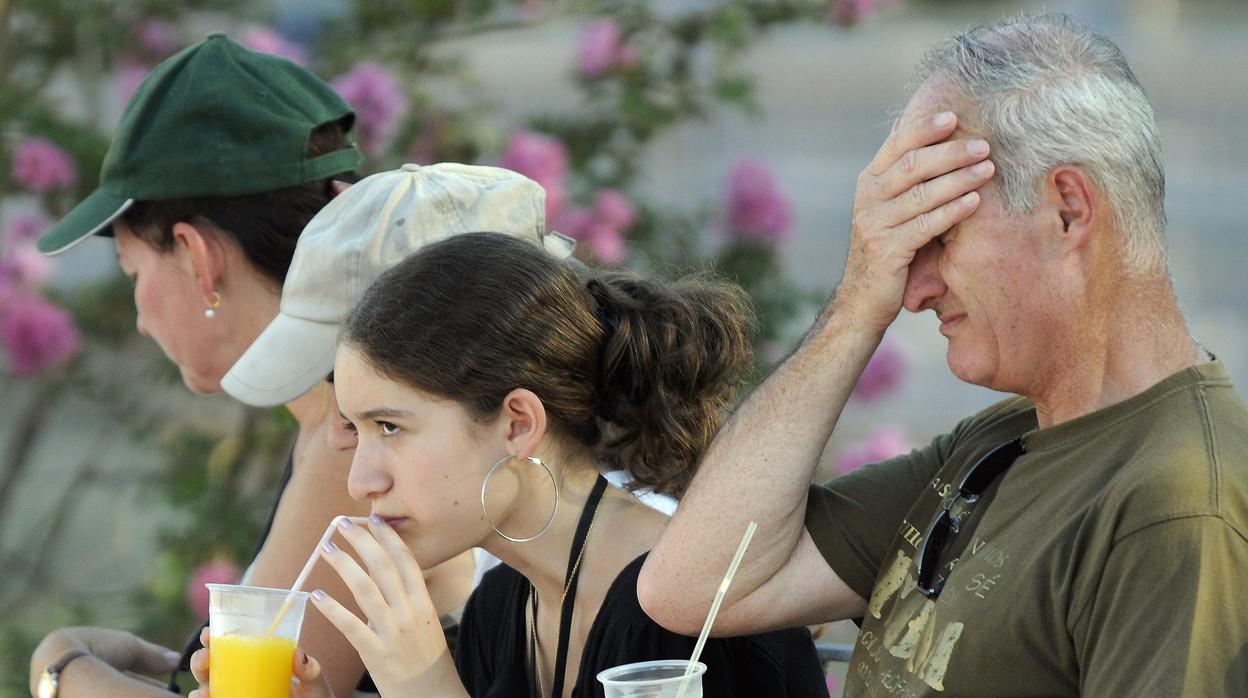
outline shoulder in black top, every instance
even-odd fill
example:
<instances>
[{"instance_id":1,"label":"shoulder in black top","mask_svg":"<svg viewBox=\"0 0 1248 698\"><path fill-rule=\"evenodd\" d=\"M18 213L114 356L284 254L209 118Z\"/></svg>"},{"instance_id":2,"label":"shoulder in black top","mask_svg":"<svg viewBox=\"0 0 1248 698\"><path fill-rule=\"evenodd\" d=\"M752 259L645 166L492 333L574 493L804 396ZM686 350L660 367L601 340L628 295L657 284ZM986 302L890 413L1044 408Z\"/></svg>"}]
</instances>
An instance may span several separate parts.
<instances>
[{"instance_id":1,"label":"shoulder in black top","mask_svg":"<svg viewBox=\"0 0 1248 698\"><path fill-rule=\"evenodd\" d=\"M475 698L516 698L530 694L526 655L525 606L529 583L513 568L502 565L487 573L468 602L461 622L455 657L459 674L469 694ZM704 696L754 698L765 696L824 697L828 695L822 669L810 636L805 627L741 637L710 639L700 659L708 668L703 680ZM690 657L697 639L672 633L651 620L641 609L636 594L637 579L645 558L644 554L623 569L610 588L589 633L572 693L579 698L605 695L596 675L604 669L635 662Z\"/></svg>"}]
</instances>

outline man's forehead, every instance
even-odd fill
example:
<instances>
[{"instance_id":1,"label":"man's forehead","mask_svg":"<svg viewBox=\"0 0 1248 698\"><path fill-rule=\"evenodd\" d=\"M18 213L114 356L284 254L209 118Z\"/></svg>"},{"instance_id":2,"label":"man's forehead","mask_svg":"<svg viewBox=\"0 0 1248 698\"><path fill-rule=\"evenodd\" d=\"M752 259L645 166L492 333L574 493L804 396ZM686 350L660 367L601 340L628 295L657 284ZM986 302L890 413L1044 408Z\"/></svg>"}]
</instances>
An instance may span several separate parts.
<instances>
[{"instance_id":1,"label":"man's forehead","mask_svg":"<svg viewBox=\"0 0 1248 698\"><path fill-rule=\"evenodd\" d=\"M914 92L907 104L900 118L899 128L940 112L951 111L958 115L959 125L952 137L957 137L975 129L973 125L976 120L975 110L972 103L963 95L945 78L939 75L934 75L922 83Z\"/></svg>"}]
</instances>

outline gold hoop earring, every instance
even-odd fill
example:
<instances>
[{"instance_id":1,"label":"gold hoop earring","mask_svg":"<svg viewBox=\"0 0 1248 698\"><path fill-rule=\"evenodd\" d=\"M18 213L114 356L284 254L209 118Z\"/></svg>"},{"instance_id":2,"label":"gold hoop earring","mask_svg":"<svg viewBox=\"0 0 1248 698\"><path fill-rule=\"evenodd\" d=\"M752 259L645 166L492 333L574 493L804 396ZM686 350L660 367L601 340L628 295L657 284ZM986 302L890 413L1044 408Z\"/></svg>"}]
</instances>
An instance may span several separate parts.
<instances>
[{"instance_id":1,"label":"gold hoop earring","mask_svg":"<svg viewBox=\"0 0 1248 698\"><path fill-rule=\"evenodd\" d=\"M221 296L219 292L213 291L212 297L211 301L206 301L207 307L204 312L205 317L211 319L216 316L216 309L220 306L221 300Z\"/></svg>"},{"instance_id":2,"label":"gold hoop earring","mask_svg":"<svg viewBox=\"0 0 1248 698\"><path fill-rule=\"evenodd\" d=\"M501 465L513 459L513 456L508 455L499 460L489 469L481 487L481 506L483 514L495 533L506 540L515 543L524 543L533 541L545 534L552 526L557 514L559 506L559 489L557 481L550 467L541 459L531 456L524 459L529 462L540 466L550 478L555 496L555 504L554 509L544 527L535 535L523 538L512 537L499 529L488 512L486 505L486 492L489 480Z\"/></svg>"}]
</instances>

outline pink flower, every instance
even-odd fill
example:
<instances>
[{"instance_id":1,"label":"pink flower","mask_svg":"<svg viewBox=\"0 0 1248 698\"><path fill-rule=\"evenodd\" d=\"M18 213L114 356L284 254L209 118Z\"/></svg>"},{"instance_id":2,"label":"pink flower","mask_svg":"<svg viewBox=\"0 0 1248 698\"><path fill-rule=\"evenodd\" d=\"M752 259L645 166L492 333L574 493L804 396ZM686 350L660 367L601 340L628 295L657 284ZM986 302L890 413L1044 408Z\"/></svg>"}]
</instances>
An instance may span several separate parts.
<instances>
[{"instance_id":1,"label":"pink flower","mask_svg":"<svg viewBox=\"0 0 1248 698\"><path fill-rule=\"evenodd\" d=\"M729 177L726 199L726 228L729 235L739 241L763 244L771 244L782 240L788 236L792 222L791 204L779 189L771 171L764 163L753 159L744 159L735 166Z\"/></svg>"},{"instance_id":2,"label":"pink flower","mask_svg":"<svg viewBox=\"0 0 1248 698\"><path fill-rule=\"evenodd\" d=\"M597 193L593 208L570 207L564 210L553 222L553 228L579 241L599 260L608 264L620 264L627 256L626 242L623 233L634 225L637 215L634 206L620 191L612 189L603 189Z\"/></svg>"},{"instance_id":3,"label":"pink flower","mask_svg":"<svg viewBox=\"0 0 1248 698\"><path fill-rule=\"evenodd\" d=\"M347 73L334 80L331 85L356 111L356 132L363 150L371 154L380 154L390 145L397 133L400 122L408 107L408 99L399 81L384 66L371 62L362 62Z\"/></svg>"},{"instance_id":4,"label":"pink flower","mask_svg":"<svg viewBox=\"0 0 1248 698\"><path fill-rule=\"evenodd\" d=\"M636 217L636 211L633 205L622 193L614 189L603 189L598 192L595 200L593 212L597 220L622 232L634 224Z\"/></svg>"},{"instance_id":5,"label":"pink flower","mask_svg":"<svg viewBox=\"0 0 1248 698\"><path fill-rule=\"evenodd\" d=\"M12 293L8 298L0 317L0 338L8 355L10 373L20 377L26 377L58 366L68 361L80 347L78 334L66 312L40 298L19 293Z\"/></svg>"},{"instance_id":6,"label":"pink flower","mask_svg":"<svg viewBox=\"0 0 1248 698\"><path fill-rule=\"evenodd\" d=\"M6 254L0 257L0 277L10 289L22 289L33 291L41 286L49 276L51 269L50 260L37 252L33 245L28 243L15 246Z\"/></svg>"},{"instance_id":7,"label":"pink flower","mask_svg":"<svg viewBox=\"0 0 1248 698\"><path fill-rule=\"evenodd\" d=\"M876 428L868 439L847 445L842 451L837 460L838 469L842 473L847 473L864 465L877 462L909 452L912 448L901 426L884 426Z\"/></svg>"},{"instance_id":8,"label":"pink flower","mask_svg":"<svg viewBox=\"0 0 1248 698\"><path fill-rule=\"evenodd\" d=\"M32 243L51 226L52 221L41 213L26 213L13 216L10 220L2 241L9 246L19 246L26 243Z\"/></svg>"},{"instance_id":9,"label":"pink flower","mask_svg":"<svg viewBox=\"0 0 1248 698\"><path fill-rule=\"evenodd\" d=\"M604 223L598 222L590 228L584 239L585 243L596 258L607 264L615 265L624 261L626 257L626 246L623 236L618 228Z\"/></svg>"},{"instance_id":10,"label":"pink flower","mask_svg":"<svg viewBox=\"0 0 1248 698\"><path fill-rule=\"evenodd\" d=\"M896 389L902 383L906 370L905 355L898 344L887 340L879 346L866 367L852 393L851 398L864 402L871 402Z\"/></svg>"},{"instance_id":11,"label":"pink flower","mask_svg":"<svg viewBox=\"0 0 1248 698\"><path fill-rule=\"evenodd\" d=\"M637 61L636 51L623 44L620 27L614 19L608 17L590 21L582 29L579 42L578 55L578 65L581 75L592 80L617 67L628 68L633 67Z\"/></svg>"},{"instance_id":12,"label":"pink flower","mask_svg":"<svg viewBox=\"0 0 1248 698\"><path fill-rule=\"evenodd\" d=\"M306 50L297 44L287 39L280 33L268 27L260 25L248 25L239 36L240 43L257 52L270 54L286 58L297 65L306 67L308 63L308 56Z\"/></svg>"},{"instance_id":13,"label":"pink flower","mask_svg":"<svg viewBox=\"0 0 1248 698\"><path fill-rule=\"evenodd\" d=\"M201 618L206 620L209 616L209 609L210 597L209 592L205 585L210 583L219 584L236 584L241 576L238 567L230 561L222 558L215 558L202 564L191 573L186 592L187 601L190 608Z\"/></svg>"},{"instance_id":14,"label":"pink flower","mask_svg":"<svg viewBox=\"0 0 1248 698\"><path fill-rule=\"evenodd\" d=\"M595 221L593 212L589 208L575 207L570 207L563 210L558 217L551 222L551 228L577 240L583 240L588 234Z\"/></svg>"},{"instance_id":15,"label":"pink flower","mask_svg":"<svg viewBox=\"0 0 1248 698\"><path fill-rule=\"evenodd\" d=\"M171 54L180 47L181 43L174 27L163 20L152 18L147 18L137 23L133 30L134 38L150 53L162 57Z\"/></svg>"},{"instance_id":16,"label":"pink flower","mask_svg":"<svg viewBox=\"0 0 1248 698\"><path fill-rule=\"evenodd\" d=\"M828 16L833 22L842 26L851 26L857 23L873 18L881 7L895 7L901 5L901 0L833 0L828 10Z\"/></svg>"},{"instance_id":17,"label":"pink flower","mask_svg":"<svg viewBox=\"0 0 1248 698\"><path fill-rule=\"evenodd\" d=\"M131 56L124 56L118 59L117 67L118 81L117 85L118 93L121 102L128 103L149 73L150 68Z\"/></svg>"},{"instance_id":18,"label":"pink flower","mask_svg":"<svg viewBox=\"0 0 1248 698\"><path fill-rule=\"evenodd\" d=\"M559 140L547 135L520 129L514 133L499 166L518 172L534 180L546 190L546 200L547 220L554 221L558 219L565 202L565 180L568 168L566 147Z\"/></svg>"},{"instance_id":19,"label":"pink flower","mask_svg":"<svg viewBox=\"0 0 1248 698\"><path fill-rule=\"evenodd\" d=\"M50 142L40 138L30 138L18 144L13 156L12 173L13 179L29 191L36 194L43 194L55 189L71 188L77 181L77 175L75 163L70 155Z\"/></svg>"}]
</instances>

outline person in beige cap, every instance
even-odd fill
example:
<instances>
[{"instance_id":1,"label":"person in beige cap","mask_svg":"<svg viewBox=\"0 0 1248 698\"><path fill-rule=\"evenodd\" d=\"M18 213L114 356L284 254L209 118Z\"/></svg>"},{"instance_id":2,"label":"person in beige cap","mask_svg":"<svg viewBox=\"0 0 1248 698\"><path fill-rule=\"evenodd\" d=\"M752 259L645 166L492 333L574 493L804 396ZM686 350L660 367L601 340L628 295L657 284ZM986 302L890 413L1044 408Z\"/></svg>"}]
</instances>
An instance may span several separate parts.
<instances>
[{"instance_id":1,"label":"person in beige cap","mask_svg":"<svg viewBox=\"0 0 1248 698\"><path fill-rule=\"evenodd\" d=\"M506 233L541 247L561 259L571 255L573 240L545 229L544 192L533 180L501 168L444 163L424 167L413 164L366 178L332 201L310 222L301 235L283 289L280 312L220 381L226 393L245 403L265 407L285 403L308 391L332 371L340 325L371 283L389 268L429 243L465 232L494 231Z\"/></svg>"},{"instance_id":2,"label":"person in beige cap","mask_svg":"<svg viewBox=\"0 0 1248 698\"><path fill-rule=\"evenodd\" d=\"M398 169L374 174L343 190L313 217L300 235L284 282L278 313L220 380L223 391L246 404L266 407L314 400L328 415L324 429L318 432L319 445L349 456L355 439L340 428L330 382L340 324L365 290L384 271L427 244L460 233L485 229L502 231L563 259L573 253L573 240L546 230L544 190L537 183L513 171L492 167L444 163L426 166L407 164ZM436 603L449 632L454 613L464 602L472 580L473 556L468 552L426 573L426 581L436 586ZM325 512L329 518L338 513L359 514L359 503L344 503L347 493L344 481L325 483L325 499L336 502L340 510ZM300 545L290 554L305 558L311 548ZM367 692L372 688L367 676L360 686Z\"/></svg>"}]
</instances>

